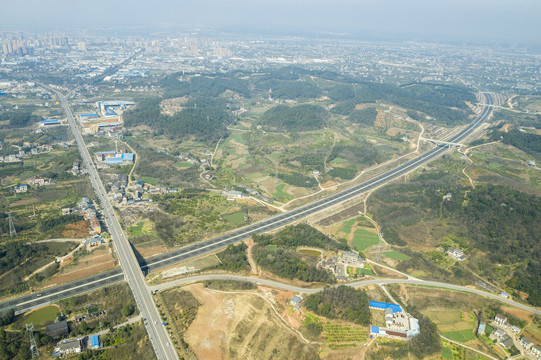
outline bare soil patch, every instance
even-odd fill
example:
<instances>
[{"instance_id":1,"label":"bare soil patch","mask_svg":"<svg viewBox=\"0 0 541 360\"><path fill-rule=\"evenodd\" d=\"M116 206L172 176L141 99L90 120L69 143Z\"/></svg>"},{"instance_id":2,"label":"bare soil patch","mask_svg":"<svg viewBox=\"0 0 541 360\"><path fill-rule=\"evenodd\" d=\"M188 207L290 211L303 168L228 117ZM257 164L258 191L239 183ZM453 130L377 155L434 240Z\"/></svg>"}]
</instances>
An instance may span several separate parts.
<instances>
[{"instance_id":1,"label":"bare soil patch","mask_svg":"<svg viewBox=\"0 0 541 360\"><path fill-rule=\"evenodd\" d=\"M82 278L114 268L116 266L110 254L107 246L102 246L102 247L94 250L88 255L78 259L76 264L72 264L64 267L62 272L54 276L49 280L43 284L43 288L62 284Z\"/></svg>"},{"instance_id":2,"label":"bare soil patch","mask_svg":"<svg viewBox=\"0 0 541 360\"><path fill-rule=\"evenodd\" d=\"M190 291L202 305L199 309L197 316L186 333L185 339L199 359L314 359L317 353L317 346L307 344L302 340L278 318L266 301L255 295L243 294L231 294L221 293L206 289L202 285L198 284L189 287Z\"/></svg>"},{"instance_id":3,"label":"bare soil patch","mask_svg":"<svg viewBox=\"0 0 541 360\"><path fill-rule=\"evenodd\" d=\"M529 312L517 308L509 307L503 307L502 305L502 310L508 313L513 315L522 320L529 322L532 320L532 314Z\"/></svg>"},{"instance_id":4,"label":"bare soil patch","mask_svg":"<svg viewBox=\"0 0 541 360\"><path fill-rule=\"evenodd\" d=\"M35 197L29 197L31 198L27 198L19 200L14 202L9 205L11 207L24 206L38 203L39 201L39 199Z\"/></svg>"},{"instance_id":5,"label":"bare soil patch","mask_svg":"<svg viewBox=\"0 0 541 360\"><path fill-rule=\"evenodd\" d=\"M64 230L61 233L63 237L83 238L89 235L89 227L88 223L84 221L80 221L80 222L69 224L66 225Z\"/></svg>"}]
</instances>

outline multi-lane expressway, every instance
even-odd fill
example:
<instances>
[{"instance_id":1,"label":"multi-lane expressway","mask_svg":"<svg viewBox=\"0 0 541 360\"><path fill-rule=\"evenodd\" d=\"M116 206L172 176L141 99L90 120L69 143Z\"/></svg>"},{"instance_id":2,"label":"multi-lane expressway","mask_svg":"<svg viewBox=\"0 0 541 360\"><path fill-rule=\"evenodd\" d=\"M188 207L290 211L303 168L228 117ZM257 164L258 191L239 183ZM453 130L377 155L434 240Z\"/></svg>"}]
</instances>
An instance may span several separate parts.
<instances>
[{"instance_id":1,"label":"multi-lane expressway","mask_svg":"<svg viewBox=\"0 0 541 360\"><path fill-rule=\"evenodd\" d=\"M215 251L228 245L250 237L254 233L263 233L278 228L372 190L400 177L435 159L448 151L448 146L440 145L392 169L362 183L305 206L300 207L228 233L199 243L183 247L164 254L147 259L145 263L140 265L143 271L159 269L191 258ZM44 290L38 294L29 294L0 303L0 311L4 311L13 307L18 313L87 291L119 281L123 280L122 269L113 269L90 277ZM446 141L453 143L460 142L477 130L492 114L493 96L489 93L484 93L484 108L474 121ZM95 179L99 179L95 168L91 175ZM110 210L110 203L103 199L102 203ZM125 238L122 233L122 243ZM119 224L115 217L115 223Z\"/></svg>"},{"instance_id":2,"label":"multi-lane expressway","mask_svg":"<svg viewBox=\"0 0 541 360\"><path fill-rule=\"evenodd\" d=\"M154 349L159 360L179 359L173 346L170 345L170 339L166 329L162 324L161 318L147 286L141 269L129 242L122 229L109 200L108 199L106 190L93 163L89 152L85 144L78 126L74 119L66 98L63 94L55 90L55 92L62 105L64 111L67 117L68 123L73 134L85 167L88 171L91 182L98 199L118 257L124 276L130 287L142 316L145 320L145 325Z\"/></svg>"}]
</instances>

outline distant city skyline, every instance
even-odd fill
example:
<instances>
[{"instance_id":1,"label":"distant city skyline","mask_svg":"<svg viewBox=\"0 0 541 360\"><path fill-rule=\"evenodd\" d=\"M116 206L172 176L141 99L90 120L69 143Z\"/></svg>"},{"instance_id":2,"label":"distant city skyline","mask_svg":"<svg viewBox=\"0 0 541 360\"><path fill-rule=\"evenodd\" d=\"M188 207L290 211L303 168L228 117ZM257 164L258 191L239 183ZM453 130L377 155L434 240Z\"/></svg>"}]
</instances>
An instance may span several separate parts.
<instances>
[{"instance_id":1,"label":"distant city skyline","mask_svg":"<svg viewBox=\"0 0 541 360\"><path fill-rule=\"evenodd\" d=\"M22 0L14 2L4 1L0 15L0 31L54 31L141 28L163 30L198 28L222 31L237 31L266 34L335 34L358 38L413 39L436 41L456 41L524 43L541 44L540 0L517 0L513 1L493 0L450 0L446 1L428 0L337 0L332 2L317 0L265 0L261 1L237 0L229 1L217 0L187 1L159 0L152 3L142 0L122 1L118 0L78 2L63 0Z\"/></svg>"}]
</instances>

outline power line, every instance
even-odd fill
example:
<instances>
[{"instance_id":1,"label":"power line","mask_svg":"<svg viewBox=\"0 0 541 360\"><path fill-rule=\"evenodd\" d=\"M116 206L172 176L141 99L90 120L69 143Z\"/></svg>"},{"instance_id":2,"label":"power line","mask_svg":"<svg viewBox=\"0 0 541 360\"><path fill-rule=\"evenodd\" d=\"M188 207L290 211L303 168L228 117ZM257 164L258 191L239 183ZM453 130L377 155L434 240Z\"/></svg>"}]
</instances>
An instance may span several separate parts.
<instances>
[{"instance_id":1,"label":"power line","mask_svg":"<svg viewBox=\"0 0 541 360\"><path fill-rule=\"evenodd\" d=\"M30 350L32 354L32 359L38 359L40 358L39 351L37 347L33 333L33 329L34 329L33 323L27 324L29 323L25 324L28 334L30 341Z\"/></svg>"},{"instance_id":2,"label":"power line","mask_svg":"<svg viewBox=\"0 0 541 360\"><path fill-rule=\"evenodd\" d=\"M9 226L10 236L12 239L15 235L16 237L16 230L14 226L13 219L10 211L8 214Z\"/></svg>"}]
</instances>

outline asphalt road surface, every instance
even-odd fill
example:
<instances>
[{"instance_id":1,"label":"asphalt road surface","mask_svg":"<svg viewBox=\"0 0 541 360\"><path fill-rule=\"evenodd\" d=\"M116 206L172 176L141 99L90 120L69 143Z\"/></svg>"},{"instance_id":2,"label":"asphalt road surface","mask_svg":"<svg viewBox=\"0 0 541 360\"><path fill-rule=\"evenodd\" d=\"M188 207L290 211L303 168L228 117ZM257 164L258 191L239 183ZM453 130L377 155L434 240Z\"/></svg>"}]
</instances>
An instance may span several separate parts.
<instances>
[{"instance_id":1,"label":"asphalt road surface","mask_svg":"<svg viewBox=\"0 0 541 360\"><path fill-rule=\"evenodd\" d=\"M360 287L372 285L403 284L425 286L452 290L470 293L496 300L532 313L537 315L541 315L541 310L528 306L500 296L483 291L458 285L450 284L441 282L420 280L404 279L372 279L360 281L343 283L334 286L344 285L354 287ZM196 275L157 285L150 287L153 291L157 290L162 291L172 287L180 286L195 282L210 280L223 280L242 281L271 287L300 293L311 294L323 291L325 287L309 288L303 288L272 280L236 275L214 274L208 274L206 275Z\"/></svg>"},{"instance_id":2,"label":"asphalt road surface","mask_svg":"<svg viewBox=\"0 0 541 360\"><path fill-rule=\"evenodd\" d=\"M180 248L167 253L150 258L140 265L143 271L155 270L211 252L248 238L254 233L263 233L283 226L361 194L365 193L398 178L435 159L449 150L447 145L440 145L405 163L400 165L395 168L350 188L310 204L275 216L206 241ZM114 269L99 274L44 290L39 293L25 295L0 303L0 312L13 308L19 313L80 293L92 290L123 279L121 269ZM459 143L476 130L492 115L493 95L488 93L484 93L486 105L474 121L446 141L453 143ZM89 175L99 179L94 167L94 172ZM125 238L122 233L123 243ZM108 204L108 200L103 202Z\"/></svg>"},{"instance_id":3,"label":"asphalt road surface","mask_svg":"<svg viewBox=\"0 0 541 360\"><path fill-rule=\"evenodd\" d=\"M109 200L105 189L80 132L79 128L74 119L65 96L58 91L54 91L61 103L68 120L70 128L74 136L85 167L88 171L91 182L100 204L102 212L105 216L105 220L123 272L133 294L141 315L145 319L144 323L158 360L166 359L177 360L178 356L174 347L170 345L171 341L154 302L145 281L142 271L129 242L123 231Z\"/></svg>"}]
</instances>

